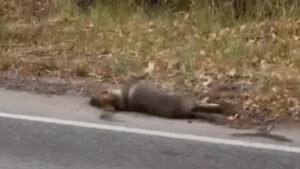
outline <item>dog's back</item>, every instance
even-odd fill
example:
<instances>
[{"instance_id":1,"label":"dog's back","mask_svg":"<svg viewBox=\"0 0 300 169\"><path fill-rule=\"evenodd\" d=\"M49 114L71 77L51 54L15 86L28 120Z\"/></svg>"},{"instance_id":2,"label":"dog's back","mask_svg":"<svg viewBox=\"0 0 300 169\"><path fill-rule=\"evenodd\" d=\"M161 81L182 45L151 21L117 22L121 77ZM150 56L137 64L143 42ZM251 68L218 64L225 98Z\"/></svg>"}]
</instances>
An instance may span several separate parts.
<instances>
[{"instance_id":1,"label":"dog's back","mask_svg":"<svg viewBox=\"0 0 300 169\"><path fill-rule=\"evenodd\" d=\"M179 95L173 95L166 93L168 92L163 91L154 84L148 81L144 80L139 80L132 83L128 83L124 88L126 99L127 106L129 111L136 111L158 116L170 118L182 118L187 117L189 112L190 112L192 107L192 103L188 100Z\"/></svg>"}]
</instances>

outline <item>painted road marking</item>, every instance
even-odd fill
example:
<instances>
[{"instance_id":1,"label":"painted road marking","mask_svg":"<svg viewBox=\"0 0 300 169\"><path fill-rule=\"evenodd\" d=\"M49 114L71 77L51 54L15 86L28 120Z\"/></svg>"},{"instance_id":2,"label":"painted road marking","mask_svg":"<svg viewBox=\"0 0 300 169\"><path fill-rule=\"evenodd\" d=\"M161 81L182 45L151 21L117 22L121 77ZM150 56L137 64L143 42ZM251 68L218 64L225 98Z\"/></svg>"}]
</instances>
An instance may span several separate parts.
<instances>
[{"instance_id":1,"label":"painted road marking","mask_svg":"<svg viewBox=\"0 0 300 169\"><path fill-rule=\"evenodd\" d=\"M235 146L240 146L244 147L261 149L270 150L281 151L295 153L300 153L300 147L295 147L280 145L271 144L254 142L241 141L241 140L226 139L210 137L193 135L187 134L182 134L170 132L159 131L143 129L127 127L107 125L92 123L76 121L58 119L54 118L42 117L34 116L19 114L13 114L2 112L0 112L0 117L4 118L17 119L31 121L49 123L64 125L80 127L98 129L114 131L119 132L123 132L136 134L156 136L170 138L187 140L194 141L212 143L217 144L221 144Z\"/></svg>"}]
</instances>

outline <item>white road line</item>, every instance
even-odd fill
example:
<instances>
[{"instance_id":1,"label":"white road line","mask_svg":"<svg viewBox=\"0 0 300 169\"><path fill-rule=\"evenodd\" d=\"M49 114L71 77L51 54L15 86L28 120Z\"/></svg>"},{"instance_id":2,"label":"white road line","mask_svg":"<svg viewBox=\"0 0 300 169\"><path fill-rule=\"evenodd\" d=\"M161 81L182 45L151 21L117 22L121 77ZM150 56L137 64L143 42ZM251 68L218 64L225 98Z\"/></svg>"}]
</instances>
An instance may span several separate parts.
<instances>
[{"instance_id":1,"label":"white road line","mask_svg":"<svg viewBox=\"0 0 300 169\"><path fill-rule=\"evenodd\" d=\"M187 140L194 141L212 143L217 144L221 144L235 146L240 146L244 147L261 149L270 150L281 151L295 153L300 153L300 147L294 147L281 145L269 144L254 142L248 142L239 140L227 139L209 137L193 135L185 134L174 133L170 132L158 131L144 129L134 128L119 126L115 126L107 125L92 123L76 121L58 119L52 118L32 116L28 115L18 114L12 114L8 113L0 112L0 117L4 118L17 119L23 120L40 122L49 123L72 126L88 128L107 130L120 132L124 132L137 134L157 136L170 138Z\"/></svg>"}]
</instances>

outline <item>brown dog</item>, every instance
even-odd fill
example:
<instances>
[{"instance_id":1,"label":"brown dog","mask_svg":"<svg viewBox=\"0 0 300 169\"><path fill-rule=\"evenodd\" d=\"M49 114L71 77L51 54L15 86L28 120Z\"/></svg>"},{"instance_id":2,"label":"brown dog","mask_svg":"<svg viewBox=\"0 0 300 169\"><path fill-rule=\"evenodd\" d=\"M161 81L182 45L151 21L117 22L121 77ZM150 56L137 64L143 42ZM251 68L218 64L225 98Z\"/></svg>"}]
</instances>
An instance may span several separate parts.
<instances>
[{"instance_id":1,"label":"brown dog","mask_svg":"<svg viewBox=\"0 0 300 169\"><path fill-rule=\"evenodd\" d=\"M207 113L222 113L220 106L216 104L200 104L196 103L193 99L183 96L175 94L170 94L166 92L159 89L156 85L149 81L139 78L137 79L133 79L126 82L124 84L120 89L113 89L100 92L98 95L91 97L90 104L99 108L102 108L109 105L113 107L117 111L129 111L142 113L166 118L175 119L208 119Z\"/></svg>"}]
</instances>

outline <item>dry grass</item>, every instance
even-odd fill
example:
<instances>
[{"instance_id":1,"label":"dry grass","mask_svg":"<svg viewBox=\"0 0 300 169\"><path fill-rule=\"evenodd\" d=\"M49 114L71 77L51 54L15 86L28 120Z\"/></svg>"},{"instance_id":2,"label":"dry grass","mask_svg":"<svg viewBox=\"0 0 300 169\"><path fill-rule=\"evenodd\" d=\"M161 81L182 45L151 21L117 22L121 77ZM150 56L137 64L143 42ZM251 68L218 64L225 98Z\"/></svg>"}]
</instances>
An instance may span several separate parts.
<instances>
[{"instance_id":1,"label":"dry grass","mask_svg":"<svg viewBox=\"0 0 300 169\"><path fill-rule=\"evenodd\" d=\"M8 32L6 28L6 26L1 19L0 17L0 42L1 42L5 41L8 37Z\"/></svg>"},{"instance_id":2,"label":"dry grass","mask_svg":"<svg viewBox=\"0 0 300 169\"><path fill-rule=\"evenodd\" d=\"M300 92L298 88L300 73L300 42L300 21L297 16L299 9L295 7L283 10L269 19L262 20L262 16L258 11L256 16L246 15L237 21L229 10L212 12L205 6L198 6L188 11L173 13L168 11L152 13L148 15L141 11L119 3L98 6L89 13L82 13L65 1L54 1L51 8L47 8L48 13L47 17L28 19L21 22L8 22L13 19L6 19L11 38L1 46L1 70L16 69L22 74L49 75L64 77L86 77L95 78L105 81L113 81L140 71L146 67L148 61L156 61L155 79L163 79L163 83L196 92L209 89L211 85L221 81L225 83L238 82L251 85L251 90L240 93L233 98L228 96L229 101L234 102L240 106L239 114L236 118L255 121L269 117L279 115L284 119L300 120L299 103Z\"/></svg>"}]
</instances>

